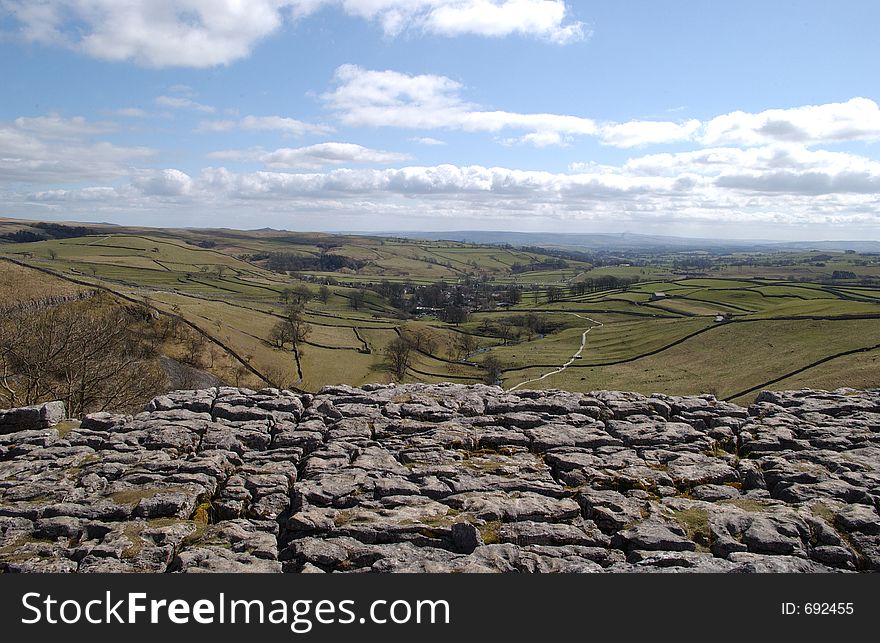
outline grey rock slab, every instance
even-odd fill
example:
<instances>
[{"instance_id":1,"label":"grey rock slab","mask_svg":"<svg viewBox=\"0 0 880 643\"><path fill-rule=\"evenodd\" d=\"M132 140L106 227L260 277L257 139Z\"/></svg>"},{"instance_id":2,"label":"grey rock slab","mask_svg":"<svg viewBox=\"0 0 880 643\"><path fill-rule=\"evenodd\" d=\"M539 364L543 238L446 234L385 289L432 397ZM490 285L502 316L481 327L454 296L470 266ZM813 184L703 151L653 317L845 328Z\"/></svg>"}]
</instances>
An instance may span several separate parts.
<instances>
[{"instance_id":1,"label":"grey rock slab","mask_svg":"<svg viewBox=\"0 0 880 643\"><path fill-rule=\"evenodd\" d=\"M512 543L519 546L536 545L562 546L575 545L590 547L601 547L610 545L609 539L596 529L587 530L584 525L580 525L561 523L557 524L544 522L525 521L502 524L498 532L498 537L500 542Z\"/></svg>"},{"instance_id":2,"label":"grey rock slab","mask_svg":"<svg viewBox=\"0 0 880 643\"><path fill-rule=\"evenodd\" d=\"M860 532L866 534L876 535L880 534L880 516L873 507L866 505L850 505L835 516L835 523L842 529L848 532Z\"/></svg>"},{"instance_id":3,"label":"grey rock slab","mask_svg":"<svg viewBox=\"0 0 880 643\"><path fill-rule=\"evenodd\" d=\"M728 560L738 565L741 572L758 573L804 573L808 572L823 573L834 571L832 568L804 558L784 555L770 555L745 552L731 553Z\"/></svg>"},{"instance_id":4,"label":"grey rock slab","mask_svg":"<svg viewBox=\"0 0 880 643\"><path fill-rule=\"evenodd\" d=\"M554 448L563 447L574 447L595 448L605 446L615 446L623 444L621 440L610 435L606 432L603 423L595 422L586 425L574 426L567 424L557 423L547 424L525 430L524 434L531 440L534 450L538 452L544 452Z\"/></svg>"},{"instance_id":5,"label":"grey rock slab","mask_svg":"<svg viewBox=\"0 0 880 643\"><path fill-rule=\"evenodd\" d=\"M10 433L19 431L44 429L53 426L63 420L66 415L64 403L59 401L46 402L46 403L6 410L0 410L0 433Z\"/></svg>"},{"instance_id":6,"label":"grey rock slab","mask_svg":"<svg viewBox=\"0 0 880 643\"><path fill-rule=\"evenodd\" d=\"M626 551L640 550L659 551L696 551L696 544L688 538L685 530L677 524L667 523L652 519L648 519L628 529L618 532L614 537L612 544Z\"/></svg>"},{"instance_id":7,"label":"grey rock slab","mask_svg":"<svg viewBox=\"0 0 880 643\"><path fill-rule=\"evenodd\" d=\"M236 552L220 547L199 547L182 551L174 562L174 570L185 573L280 573L283 565L278 561L264 559L242 552Z\"/></svg>"},{"instance_id":8,"label":"grey rock slab","mask_svg":"<svg viewBox=\"0 0 880 643\"><path fill-rule=\"evenodd\" d=\"M548 522L567 521L580 515L580 507L576 502L568 498L556 499L529 492L494 492L480 493L472 492L448 496L444 502L457 509L484 520L493 521L542 520Z\"/></svg>"}]
</instances>

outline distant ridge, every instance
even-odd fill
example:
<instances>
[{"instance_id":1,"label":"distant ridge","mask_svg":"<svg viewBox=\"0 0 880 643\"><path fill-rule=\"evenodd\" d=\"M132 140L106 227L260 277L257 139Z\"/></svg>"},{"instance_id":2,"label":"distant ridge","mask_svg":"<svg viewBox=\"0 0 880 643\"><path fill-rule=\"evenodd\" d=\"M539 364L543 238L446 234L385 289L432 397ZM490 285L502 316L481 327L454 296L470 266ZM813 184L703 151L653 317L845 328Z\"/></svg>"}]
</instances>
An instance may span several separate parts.
<instances>
[{"instance_id":1,"label":"distant ridge","mask_svg":"<svg viewBox=\"0 0 880 643\"><path fill-rule=\"evenodd\" d=\"M678 250L682 251L711 250L738 251L782 251L803 250L880 252L880 241L863 240L778 242L763 240L718 239L696 238L630 233L563 233L484 231L389 231L376 233L351 233L375 236L390 236L433 241L445 240L479 244L509 244L515 246L532 246L613 251L638 250L663 251Z\"/></svg>"}]
</instances>

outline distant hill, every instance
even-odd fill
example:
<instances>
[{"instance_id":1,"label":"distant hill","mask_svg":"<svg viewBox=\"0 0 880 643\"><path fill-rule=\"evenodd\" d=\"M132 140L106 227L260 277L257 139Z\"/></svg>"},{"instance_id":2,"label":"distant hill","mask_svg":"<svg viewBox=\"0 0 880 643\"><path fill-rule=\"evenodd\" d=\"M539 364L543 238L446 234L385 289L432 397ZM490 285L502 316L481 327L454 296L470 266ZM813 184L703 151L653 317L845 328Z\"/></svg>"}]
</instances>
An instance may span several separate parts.
<instances>
[{"instance_id":1,"label":"distant hill","mask_svg":"<svg viewBox=\"0 0 880 643\"><path fill-rule=\"evenodd\" d=\"M776 242L764 240L735 240L696 238L628 233L558 233L490 231L455 231L429 232L385 232L376 234L414 239L455 241L479 244L508 244L514 246L538 246L585 250L626 251L684 251L693 250L722 251L750 250L757 251L785 251L808 250L842 251L851 249L860 252L880 252L880 241L834 241Z\"/></svg>"},{"instance_id":2,"label":"distant hill","mask_svg":"<svg viewBox=\"0 0 880 643\"><path fill-rule=\"evenodd\" d=\"M768 245L771 249L783 251L812 250L835 251L842 251L851 250L862 253L869 253L880 252L880 242L868 240L846 240L842 241L816 241L794 242L781 242Z\"/></svg>"},{"instance_id":3,"label":"distant hill","mask_svg":"<svg viewBox=\"0 0 880 643\"><path fill-rule=\"evenodd\" d=\"M656 251L705 249L718 250L744 249L771 243L763 241L704 239L629 233L554 233L532 232L480 231L449 231L447 232L389 232L384 234L408 238L430 240L446 240L480 244L508 244L514 246L533 246L613 251L652 250Z\"/></svg>"}]
</instances>

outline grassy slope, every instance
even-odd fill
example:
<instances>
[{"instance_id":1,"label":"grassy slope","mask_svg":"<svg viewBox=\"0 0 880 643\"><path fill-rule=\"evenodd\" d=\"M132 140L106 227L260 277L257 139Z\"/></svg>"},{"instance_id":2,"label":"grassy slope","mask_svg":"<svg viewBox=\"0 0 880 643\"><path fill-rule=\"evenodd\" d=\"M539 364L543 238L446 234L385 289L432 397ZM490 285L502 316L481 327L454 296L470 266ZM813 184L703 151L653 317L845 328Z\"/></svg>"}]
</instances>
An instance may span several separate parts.
<instances>
[{"instance_id":1,"label":"grassy slope","mask_svg":"<svg viewBox=\"0 0 880 643\"><path fill-rule=\"evenodd\" d=\"M793 371L817 360L845 351L873 345L879 342L877 320L833 321L802 320L727 324L696 336L655 355L631 362L605 367L576 367L542 381L540 387L585 390L605 388L667 393L686 394L710 391L722 397L726 397ZM880 375L874 374L873 378L866 378L861 384L875 386L880 384ZM517 373L518 378L535 377L535 372ZM808 373L801 381L810 382ZM588 349L584 358L590 359ZM516 383L505 381L506 385Z\"/></svg>"}]
</instances>

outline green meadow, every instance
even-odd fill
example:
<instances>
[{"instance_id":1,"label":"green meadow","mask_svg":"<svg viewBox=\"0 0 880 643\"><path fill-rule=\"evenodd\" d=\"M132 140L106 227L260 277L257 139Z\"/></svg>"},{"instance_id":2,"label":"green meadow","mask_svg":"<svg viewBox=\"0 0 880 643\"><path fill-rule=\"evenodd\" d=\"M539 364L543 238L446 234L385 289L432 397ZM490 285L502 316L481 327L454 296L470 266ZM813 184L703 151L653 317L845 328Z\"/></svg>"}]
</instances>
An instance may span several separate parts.
<instances>
[{"instance_id":1,"label":"green meadow","mask_svg":"<svg viewBox=\"0 0 880 643\"><path fill-rule=\"evenodd\" d=\"M147 305L162 315L183 319L206 338L214 351L224 350L249 367L247 385L279 384L313 392L330 383L477 381L485 379L484 359L495 358L502 367L502 385L507 389L570 364L567 369L526 386L584 391L607 388L682 394L711 392L722 398L748 401L760 387L880 387L880 288L873 280L880 272L876 257L839 253L818 263L810 253L791 253L784 257L749 257L750 265L735 265L741 257L713 257L713 268L700 274L681 269L679 256L568 257L557 267L558 255L498 246L482 246L453 242L265 231L143 229L91 225L93 234L25 243L0 242L0 295L4 306L71 295L93 287ZM467 319L446 323L439 312L414 314L400 309L378 292L382 281L403 284L407 298L417 289L441 282L466 294L477 285L493 292L512 287L520 293L518 302L503 306L490 299L468 307ZM310 332L296 345L275 346L269 335L284 314L284 289L304 287L312 294L302 313ZM386 364L385 350L401 335L420 339L402 378L395 378ZM278 253L305 259L302 271L270 271L266 258ZM598 291L582 287L608 277L628 280L624 286ZM333 255L343 267L321 270L314 259ZM25 224L0 219L0 232L21 229ZM857 279L835 279L834 270L852 273Z\"/></svg>"}]
</instances>

